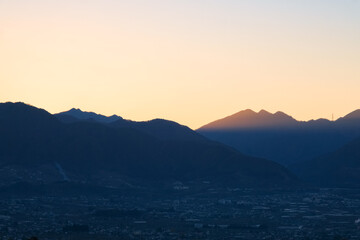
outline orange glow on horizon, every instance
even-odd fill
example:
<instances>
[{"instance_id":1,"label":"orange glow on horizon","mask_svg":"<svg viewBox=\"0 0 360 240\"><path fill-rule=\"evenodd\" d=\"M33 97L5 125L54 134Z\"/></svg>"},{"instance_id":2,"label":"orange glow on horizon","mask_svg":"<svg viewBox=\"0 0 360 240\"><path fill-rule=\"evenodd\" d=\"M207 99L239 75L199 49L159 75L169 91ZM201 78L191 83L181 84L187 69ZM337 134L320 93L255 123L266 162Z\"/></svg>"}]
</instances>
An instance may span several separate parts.
<instances>
[{"instance_id":1,"label":"orange glow on horizon","mask_svg":"<svg viewBox=\"0 0 360 240\"><path fill-rule=\"evenodd\" d=\"M64 111L74 107L107 115L116 114L128 119L143 120L162 118L173 120L195 129L209 122L248 108L258 111L263 108L271 112L282 111L299 120L323 118L331 119L331 113L337 118L359 108L360 70L360 3L356 1L318 1L312 2L294 1L287 3L280 1L263 2L259 1L172 1L124 1L49 1L41 0L27 1L0 1L0 101L22 101L47 110L52 113Z\"/></svg>"}]
</instances>

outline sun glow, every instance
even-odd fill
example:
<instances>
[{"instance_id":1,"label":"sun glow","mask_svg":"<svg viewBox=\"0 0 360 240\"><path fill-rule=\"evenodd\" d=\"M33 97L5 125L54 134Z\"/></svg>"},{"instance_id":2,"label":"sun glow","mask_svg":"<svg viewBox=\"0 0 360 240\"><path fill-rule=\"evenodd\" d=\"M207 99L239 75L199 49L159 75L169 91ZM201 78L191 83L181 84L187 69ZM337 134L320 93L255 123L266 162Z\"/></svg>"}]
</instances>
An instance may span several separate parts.
<instances>
[{"instance_id":1,"label":"sun glow","mask_svg":"<svg viewBox=\"0 0 360 240\"><path fill-rule=\"evenodd\" d=\"M212 120L249 108L255 110L266 109L273 112L281 110L301 120L322 117L330 118L332 113L338 116L343 115L359 107L360 71L360 5L358 1L293 1L289 2L277 1L159 1L83 1L24 1L0 1L0 101L22 101L44 108L53 113L76 107L109 115L114 114L134 120L145 120L159 117L173 120L196 128Z\"/></svg>"}]
</instances>

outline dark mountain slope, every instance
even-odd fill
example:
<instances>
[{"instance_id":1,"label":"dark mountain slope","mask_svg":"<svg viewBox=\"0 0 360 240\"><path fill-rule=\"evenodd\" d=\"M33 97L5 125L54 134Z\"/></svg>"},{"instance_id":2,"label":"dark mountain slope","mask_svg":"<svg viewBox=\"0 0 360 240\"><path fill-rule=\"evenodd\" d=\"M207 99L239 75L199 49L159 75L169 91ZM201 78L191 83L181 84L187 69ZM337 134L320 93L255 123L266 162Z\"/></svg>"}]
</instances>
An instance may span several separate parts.
<instances>
[{"instance_id":1,"label":"dark mountain slope","mask_svg":"<svg viewBox=\"0 0 360 240\"><path fill-rule=\"evenodd\" d=\"M8 163L24 163L32 164L35 162L42 162L47 161L47 157L51 156L55 150L58 133L62 131L62 124L53 116L48 113L44 110L40 109L20 103L5 103L0 105L0 164L5 165Z\"/></svg>"},{"instance_id":2,"label":"dark mountain slope","mask_svg":"<svg viewBox=\"0 0 360 240\"><path fill-rule=\"evenodd\" d=\"M193 141L207 141L204 137L196 132L185 126L179 124L175 122L162 119L156 119L148 121L138 122L124 119L116 115L110 117L106 117L102 115L89 112L85 112L79 109L74 108L69 111L55 114L56 118L65 123L72 123L80 121L97 122L107 124L110 126L118 128L130 128L138 130L144 132L157 138L163 140L170 140Z\"/></svg>"},{"instance_id":3,"label":"dark mountain slope","mask_svg":"<svg viewBox=\"0 0 360 240\"><path fill-rule=\"evenodd\" d=\"M67 178L73 181L89 182L99 184L106 182L112 185L123 179L136 179L143 182L156 181L164 182L179 180L198 180L205 179L223 184L230 184L236 186L287 186L297 184L297 180L284 168L277 164L266 160L245 156L230 148L214 142L205 140L201 141L165 140L157 138L150 134L131 127L113 127L95 122L80 121L66 124L61 122L45 111L37 109L21 103L14 104L9 103L0 105L2 119L0 123L0 142L2 147L0 151L0 162L3 166L1 170L7 174L16 166L16 173L28 172L29 178L35 181L49 181L56 171L60 175L65 174ZM57 170L48 170L55 165ZM3 147L10 144L13 148ZM3 170L10 168L9 172ZM35 173L36 177L32 177Z\"/></svg>"},{"instance_id":4,"label":"dark mountain slope","mask_svg":"<svg viewBox=\"0 0 360 240\"><path fill-rule=\"evenodd\" d=\"M305 180L314 184L318 184L322 186L351 187L360 187L360 138L358 138L345 145L339 149L331 153L312 160L295 164L291 166L294 171Z\"/></svg>"},{"instance_id":5,"label":"dark mountain slope","mask_svg":"<svg viewBox=\"0 0 360 240\"><path fill-rule=\"evenodd\" d=\"M111 126L119 128L130 128L139 130L155 137L161 140L172 140L181 141L208 142L208 140L201 135L187 127L179 124L175 122L162 119L154 119L154 120L142 122L138 122L126 120L119 120L111 124Z\"/></svg>"}]
</instances>

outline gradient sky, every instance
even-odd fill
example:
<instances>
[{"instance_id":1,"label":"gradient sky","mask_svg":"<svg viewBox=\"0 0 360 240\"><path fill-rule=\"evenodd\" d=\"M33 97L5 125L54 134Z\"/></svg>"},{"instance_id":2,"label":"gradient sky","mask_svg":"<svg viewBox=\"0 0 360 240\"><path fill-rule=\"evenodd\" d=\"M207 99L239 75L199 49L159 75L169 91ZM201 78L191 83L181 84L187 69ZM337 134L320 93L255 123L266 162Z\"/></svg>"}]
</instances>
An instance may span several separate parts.
<instances>
[{"instance_id":1,"label":"gradient sky","mask_svg":"<svg viewBox=\"0 0 360 240\"><path fill-rule=\"evenodd\" d=\"M139 1L99 0L0 0L0 101L22 101L45 109L52 113L64 111L74 107L107 115L116 114L131 120L148 120L154 118L165 118L196 128L209 122L248 108L255 110L265 109L271 112L281 110L300 120L307 120L321 117L330 118L333 112L336 118L360 107L360 1L354 0L189 0L174 1L166 0Z\"/></svg>"}]
</instances>

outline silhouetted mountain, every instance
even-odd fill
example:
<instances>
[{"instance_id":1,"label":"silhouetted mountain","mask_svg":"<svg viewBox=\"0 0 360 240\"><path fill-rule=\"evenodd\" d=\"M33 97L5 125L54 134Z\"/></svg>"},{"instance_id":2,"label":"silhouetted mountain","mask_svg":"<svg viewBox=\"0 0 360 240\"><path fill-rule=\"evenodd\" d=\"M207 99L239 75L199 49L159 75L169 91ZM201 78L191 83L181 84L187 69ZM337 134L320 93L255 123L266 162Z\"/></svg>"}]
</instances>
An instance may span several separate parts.
<instances>
[{"instance_id":1,"label":"silhouetted mountain","mask_svg":"<svg viewBox=\"0 0 360 240\"><path fill-rule=\"evenodd\" d=\"M291 168L300 176L305 180L314 184L318 184L322 186L333 187L360 187L360 138L357 138L339 149L335 151L312 160L298 163L291 165Z\"/></svg>"},{"instance_id":2,"label":"silhouetted mountain","mask_svg":"<svg viewBox=\"0 0 360 240\"><path fill-rule=\"evenodd\" d=\"M254 128L264 128L280 126L282 127L289 126L293 126L297 124L296 120L282 112L276 112L274 115L264 110L262 110L257 113L249 109L245 110L219 120L207 124L199 129L199 131L211 130L215 130L219 129L223 130L225 129L229 130L234 129L238 129L247 128L245 129Z\"/></svg>"},{"instance_id":3,"label":"silhouetted mountain","mask_svg":"<svg viewBox=\"0 0 360 240\"><path fill-rule=\"evenodd\" d=\"M360 109L359 109L357 110L356 110L348 114L342 118L341 118L338 120L343 119L360 119Z\"/></svg>"},{"instance_id":4,"label":"silhouetted mountain","mask_svg":"<svg viewBox=\"0 0 360 240\"><path fill-rule=\"evenodd\" d=\"M181 125L175 122L162 119L155 119L150 121L138 122L126 120L119 120L110 124L110 126L119 128L123 128L123 127L136 129L140 131L144 132L157 138L161 140L166 140L189 141L194 141L196 142L201 141L209 141L204 137L186 126Z\"/></svg>"},{"instance_id":5,"label":"silhouetted mountain","mask_svg":"<svg viewBox=\"0 0 360 240\"><path fill-rule=\"evenodd\" d=\"M357 118L360 111L356 111L334 122L324 119L313 120L306 122L297 121L291 117L283 113L279 112L273 114L263 111L256 113L250 110L246 110L233 115L206 125L197 130L200 133L209 138L223 143L233 147L246 154L269 159L287 165L296 162L309 160L336 149L360 135L360 118Z\"/></svg>"},{"instance_id":6,"label":"silhouetted mountain","mask_svg":"<svg viewBox=\"0 0 360 240\"><path fill-rule=\"evenodd\" d=\"M63 121L66 122L73 122L77 120L96 121L96 122L107 123L115 122L116 121L122 119L122 118L116 115L109 116L109 117L91 112L85 112L80 110L80 109L73 108L70 110L65 112L57 113L59 114L54 114L58 119Z\"/></svg>"},{"instance_id":7,"label":"silhouetted mountain","mask_svg":"<svg viewBox=\"0 0 360 240\"><path fill-rule=\"evenodd\" d=\"M79 109L74 109L67 112L60 113L55 115L59 120L65 123L72 123L80 121L95 121L101 123L108 124L108 126L119 128L130 128L139 130L155 137L162 140L172 140L195 141L202 141L206 140L203 136L194 131L187 127L179 124L175 122L162 119L156 119L148 121L138 122L124 119L118 116L114 115L110 117L106 117L102 115L89 112L84 112Z\"/></svg>"},{"instance_id":8,"label":"silhouetted mountain","mask_svg":"<svg viewBox=\"0 0 360 240\"><path fill-rule=\"evenodd\" d=\"M136 123L137 127L115 126L117 123L107 124L90 121L79 121L71 123L64 123L45 111L20 103L5 103L0 105L0 184L10 184L19 181L31 182L72 181L116 186L126 184L131 185L128 181L139 181L147 184L153 181L159 181L165 184L174 181L185 181L206 180L234 186L286 186L297 184L297 180L283 167L270 161L246 156L227 146L207 140L188 128L169 121L156 120L145 123ZM199 142L187 139L201 139ZM168 129L162 129L167 123Z\"/></svg>"}]
</instances>

